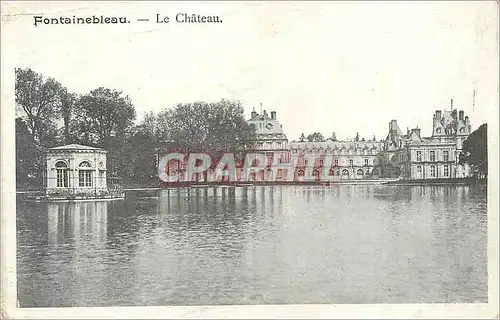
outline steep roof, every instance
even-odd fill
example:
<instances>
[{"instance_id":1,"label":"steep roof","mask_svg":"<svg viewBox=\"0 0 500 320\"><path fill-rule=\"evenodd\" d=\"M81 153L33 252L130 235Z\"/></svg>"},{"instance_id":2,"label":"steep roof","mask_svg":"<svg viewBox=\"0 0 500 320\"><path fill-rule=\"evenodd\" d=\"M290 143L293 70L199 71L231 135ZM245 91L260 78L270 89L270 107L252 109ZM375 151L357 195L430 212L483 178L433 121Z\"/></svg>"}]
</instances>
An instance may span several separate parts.
<instances>
[{"instance_id":1,"label":"steep roof","mask_svg":"<svg viewBox=\"0 0 500 320\"><path fill-rule=\"evenodd\" d=\"M67 144L69 145L65 145L52 148L49 148L49 150L104 150L101 148L99 148L87 146L76 144Z\"/></svg>"}]
</instances>

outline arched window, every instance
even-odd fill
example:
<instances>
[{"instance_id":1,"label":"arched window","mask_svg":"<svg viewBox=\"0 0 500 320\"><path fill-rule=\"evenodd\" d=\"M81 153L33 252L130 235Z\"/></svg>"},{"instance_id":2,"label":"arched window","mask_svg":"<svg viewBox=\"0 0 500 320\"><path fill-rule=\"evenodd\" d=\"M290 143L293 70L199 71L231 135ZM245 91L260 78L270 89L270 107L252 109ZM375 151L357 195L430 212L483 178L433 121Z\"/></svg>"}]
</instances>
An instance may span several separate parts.
<instances>
[{"instance_id":1,"label":"arched window","mask_svg":"<svg viewBox=\"0 0 500 320\"><path fill-rule=\"evenodd\" d=\"M93 170L89 169L91 168L91 164L87 161L84 161L79 164L79 187L92 187L92 182Z\"/></svg>"},{"instance_id":2,"label":"arched window","mask_svg":"<svg viewBox=\"0 0 500 320\"><path fill-rule=\"evenodd\" d=\"M68 187L68 167L64 161L59 161L55 163L56 171L56 187Z\"/></svg>"},{"instance_id":3,"label":"arched window","mask_svg":"<svg viewBox=\"0 0 500 320\"><path fill-rule=\"evenodd\" d=\"M58 168L67 168L67 167L66 163L62 161L58 161L57 163L56 161L55 167Z\"/></svg>"},{"instance_id":4,"label":"arched window","mask_svg":"<svg viewBox=\"0 0 500 320\"><path fill-rule=\"evenodd\" d=\"M343 169L345 170L342 170L342 176L348 176L348 174L349 174L347 169Z\"/></svg>"},{"instance_id":5,"label":"arched window","mask_svg":"<svg viewBox=\"0 0 500 320\"><path fill-rule=\"evenodd\" d=\"M375 176L376 175L378 175L378 170L377 169L373 169L371 174Z\"/></svg>"},{"instance_id":6,"label":"arched window","mask_svg":"<svg viewBox=\"0 0 500 320\"><path fill-rule=\"evenodd\" d=\"M299 170L298 172L298 176L304 176L304 170Z\"/></svg>"},{"instance_id":7,"label":"arched window","mask_svg":"<svg viewBox=\"0 0 500 320\"><path fill-rule=\"evenodd\" d=\"M79 167L83 168L81 167L89 168L91 167L90 163L88 161L84 161L80 163Z\"/></svg>"},{"instance_id":8,"label":"arched window","mask_svg":"<svg viewBox=\"0 0 500 320\"><path fill-rule=\"evenodd\" d=\"M329 175L332 176L335 174L334 170L332 169L329 170Z\"/></svg>"},{"instance_id":9,"label":"arched window","mask_svg":"<svg viewBox=\"0 0 500 320\"><path fill-rule=\"evenodd\" d=\"M313 170L313 176L319 176L319 171L317 170Z\"/></svg>"},{"instance_id":10,"label":"arched window","mask_svg":"<svg viewBox=\"0 0 500 320\"><path fill-rule=\"evenodd\" d=\"M362 169L358 169L357 171L357 175L363 175L363 170Z\"/></svg>"}]
</instances>

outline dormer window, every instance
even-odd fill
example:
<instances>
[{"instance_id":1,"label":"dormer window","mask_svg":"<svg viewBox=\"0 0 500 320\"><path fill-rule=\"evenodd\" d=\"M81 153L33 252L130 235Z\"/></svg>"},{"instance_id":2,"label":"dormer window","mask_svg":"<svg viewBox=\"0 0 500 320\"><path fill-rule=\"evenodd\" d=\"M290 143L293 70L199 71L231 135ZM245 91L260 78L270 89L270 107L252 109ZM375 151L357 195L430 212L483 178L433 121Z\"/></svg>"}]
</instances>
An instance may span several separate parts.
<instances>
[{"instance_id":1,"label":"dormer window","mask_svg":"<svg viewBox=\"0 0 500 320\"><path fill-rule=\"evenodd\" d=\"M465 131L465 130L462 126L459 130L460 133L464 133Z\"/></svg>"},{"instance_id":2,"label":"dormer window","mask_svg":"<svg viewBox=\"0 0 500 320\"><path fill-rule=\"evenodd\" d=\"M441 132L441 128L437 128L436 131L436 133L440 134Z\"/></svg>"}]
</instances>

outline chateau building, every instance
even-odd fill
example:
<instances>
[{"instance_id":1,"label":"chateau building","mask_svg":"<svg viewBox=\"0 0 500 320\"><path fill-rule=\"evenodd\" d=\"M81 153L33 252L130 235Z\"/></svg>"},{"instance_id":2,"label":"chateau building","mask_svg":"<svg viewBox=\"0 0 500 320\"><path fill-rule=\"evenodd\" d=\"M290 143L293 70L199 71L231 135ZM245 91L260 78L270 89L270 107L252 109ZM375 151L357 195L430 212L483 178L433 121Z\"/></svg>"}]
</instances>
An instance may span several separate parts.
<instances>
[{"instance_id":1,"label":"chateau building","mask_svg":"<svg viewBox=\"0 0 500 320\"><path fill-rule=\"evenodd\" d=\"M267 159L267 165L269 166L273 163L289 162L289 144L287 137L284 133L282 125L278 120L275 111L270 111L270 117L265 109L262 114L258 114L253 108L250 119L247 122L255 129L256 139L251 148L247 149L247 152L257 153L261 153L265 155ZM264 178L264 171L260 178Z\"/></svg>"},{"instance_id":2,"label":"chateau building","mask_svg":"<svg viewBox=\"0 0 500 320\"><path fill-rule=\"evenodd\" d=\"M334 141L330 139L322 142L291 142L290 145L291 158L298 157L296 177L300 180L307 169L312 170L312 176L315 178L322 174L320 170L324 170L325 166L329 166L328 171L329 178L333 180L358 179L371 179L378 178L380 174L379 165L379 155L383 150L384 143L377 141Z\"/></svg>"},{"instance_id":3,"label":"chateau building","mask_svg":"<svg viewBox=\"0 0 500 320\"><path fill-rule=\"evenodd\" d=\"M408 129L404 134L395 119L389 122L389 131L385 141L367 140L338 141L334 139L328 139L324 141L289 142L277 117L275 111L271 111L269 116L265 110L259 115L254 109L248 122L254 128L256 135L251 147L246 149L246 153L259 153L265 156L266 162L263 170L258 173L251 173L248 181L289 181L292 176L294 181L323 181L328 174L328 180L338 181L343 180L368 180L384 178L398 178L411 180L464 178L472 176L468 165L460 165L458 161L463 142L472 131L469 119L462 110L444 111L437 110L433 117L433 129L431 137L422 137L420 128ZM179 176L179 182L186 181L206 182L208 175L215 174L211 168L204 174L198 173L195 178ZM177 172L184 173L186 166L186 160L182 163L167 165L169 174ZM236 174L238 180L242 175L242 167L237 165ZM261 168L263 164L254 164Z\"/></svg>"},{"instance_id":4,"label":"chateau building","mask_svg":"<svg viewBox=\"0 0 500 320\"><path fill-rule=\"evenodd\" d=\"M351 179L360 179L379 178L378 157L383 150L383 142L373 141L334 141L330 139L320 142L289 142L280 123L277 119L275 111L271 111L270 118L265 110L260 114L253 110L248 123L254 127L256 132L256 140L253 148L249 149L248 152L261 152L265 154L268 160L267 165L297 161L297 165L294 175L297 180L303 179L309 169L314 179L318 179L327 164L331 164L327 172L332 180ZM267 168L257 180L265 179L272 174L276 174L276 179L281 180L283 173L281 169Z\"/></svg>"},{"instance_id":5,"label":"chateau building","mask_svg":"<svg viewBox=\"0 0 500 320\"><path fill-rule=\"evenodd\" d=\"M420 129L416 128L409 130L404 135L397 124L396 120L392 120L389 124L389 132L385 141L384 152L384 168L392 174L397 175L405 179L442 179L471 177L471 171L468 165L460 165L458 161L462 146L464 141L471 132L470 120L462 110L458 111L456 109L452 111L446 111L436 110L433 119L433 131L431 137L421 137Z\"/></svg>"}]
</instances>

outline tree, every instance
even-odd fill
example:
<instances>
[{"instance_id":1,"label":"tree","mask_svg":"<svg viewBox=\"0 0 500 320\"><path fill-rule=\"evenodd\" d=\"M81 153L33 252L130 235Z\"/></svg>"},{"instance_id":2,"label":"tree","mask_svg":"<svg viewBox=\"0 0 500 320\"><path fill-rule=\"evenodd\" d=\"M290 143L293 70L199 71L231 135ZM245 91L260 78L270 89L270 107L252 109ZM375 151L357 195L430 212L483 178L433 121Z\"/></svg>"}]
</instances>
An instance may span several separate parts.
<instances>
[{"instance_id":1,"label":"tree","mask_svg":"<svg viewBox=\"0 0 500 320\"><path fill-rule=\"evenodd\" d=\"M485 123L480 126L477 130L470 134L464 142L462 147L462 151L459 157L459 163L462 164L468 163L478 177L487 177L488 172L487 137L487 124Z\"/></svg>"},{"instance_id":2,"label":"tree","mask_svg":"<svg viewBox=\"0 0 500 320\"><path fill-rule=\"evenodd\" d=\"M123 138L129 129L131 128L136 117L135 109L129 97L122 95L122 92L100 87L81 97L78 101L76 107L78 114L75 124L83 127L77 128L73 128L81 133L85 129L90 143L97 144L107 147L110 143L116 142L116 138Z\"/></svg>"},{"instance_id":3,"label":"tree","mask_svg":"<svg viewBox=\"0 0 500 320\"><path fill-rule=\"evenodd\" d=\"M113 90L101 87L82 96L75 102L74 109L76 116L71 122L71 126L72 140L78 143L102 147L108 151L107 162L110 177L117 176L124 177L130 172L130 166L128 158L128 154L130 147L126 142L131 133L136 116L135 109L129 97L123 95L121 91Z\"/></svg>"},{"instance_id":4,"label":"tree","mask_svg":"<svg viewBox=\"0 0 500 320\"><path fill-rule=\"evenodd\" d=\"M304 134L305 133L302 133L299 139L300 142L304 142L306 138Z\"/></svg>"},{"instance_id":5,"label":"tree","mask_svg":"<svg viewBox=\"0 0 500 320\"><path fill-rule=\"evenodd\" d=\"M75 106L78 100L78 95L68 92L66 88L61 89L61 98L59 108L60 113L63 119L63 137L64 143L68 144L72 142L73 138L71 134L71 120L73 112L74 112Z\"/></svg>"},{"instance_id":6,"label":"tree","mask_svg":"<svg viewBox=\"0 0 500 320\"><path fill-rule=\"evenodd\" d=\"M56 131L55 119L57 119L59 109L58 108L61 102L61 95L64 90L61 84L55 80L51 78L46 79L41 75L28 68L27 69L15 68L15 100L16 106L20 107L23 112L23 118L27 131L36 147L40 148L54 140L54 135Z\"/></svg>"},{"instance_id":7,"label":"tree","mask_svg":"<svg viewBox=\"0 0 500 320\"><path fill-rule=\"evenodd\" d=\"M57 121L59 114L61 102L61 96L65 89L60 83L51 78L45 79L43 76L28 68L25 69L15 68L15 100L16 106L19 116L15 121L16 135L16 183L19 188L39 188L43 186L43 182L45 164L43 155L46 148L54 147L60 143L58 132Z\"/></svg>"},{"instance_id":8,"label":"tree","mask_svg":"<svg viewBox=\"0 0 500 320\"><path fill-rule=\"evenodd\" d=\"M324 141L324 137L321 133L317 132L311 133L313 134L308 135L307 140L310 142L320 142Z\"/></svg>"},{"instance_id":9,"label":"tree","mask_svg":"<svg viewBox=\"0 0 500 320\"><path fill-rule=\"evenodd\" d=\"M143 184L148 184L156 180L155 179L157 170L156 155L156 141L154 136L143 130L145 128L141 128L131 135L127 141L127 159L126 166L124 169L124 176L126 182L131 182Z\"/></svg>"},{"instance_id":10,"label":"tree","mask_svg":"<svg viewBox=\"0 0 500 320\"><path fill-rule=\"evenodd\" d=\"M221 101L209 103L205 102L199 102L179 104L172 109L163 110L158 116L158 126L164 130L158 133L164 139L175 142L175 144L187 149L210 153L231 152L238 152L243 150L253 144L255 137L255 130L246 122L243 109L241 102L237 101L221 100Z\"/></svg>"},{"instance_id":11,"label":"tree","mask_svg":"<svg viewBox=\"0 0 500 320\"><path fill-rule=\"evenodd\" d=\"M128 159L125 177L131 181L129 182L139 183L142 185L156 183L157 169L157 150L168 137L164 133L168 130L161 130L159 123L159 117L152 112L145 114L144 118L139 125L135 126L127 140L127 159Z\"/></svg>"},{"instance_id":12,"label":"tree","mask_svg":"<svg viewBox=\"0 0 500 320\"><path fill-rule=\"evenodd\" d=\"M16 182L17 188L38 188L42 187L43 169L44 169L42 153L35 145L27 125L21 117L15 119L16 143Z\"/></svg>"}]
</instances>

